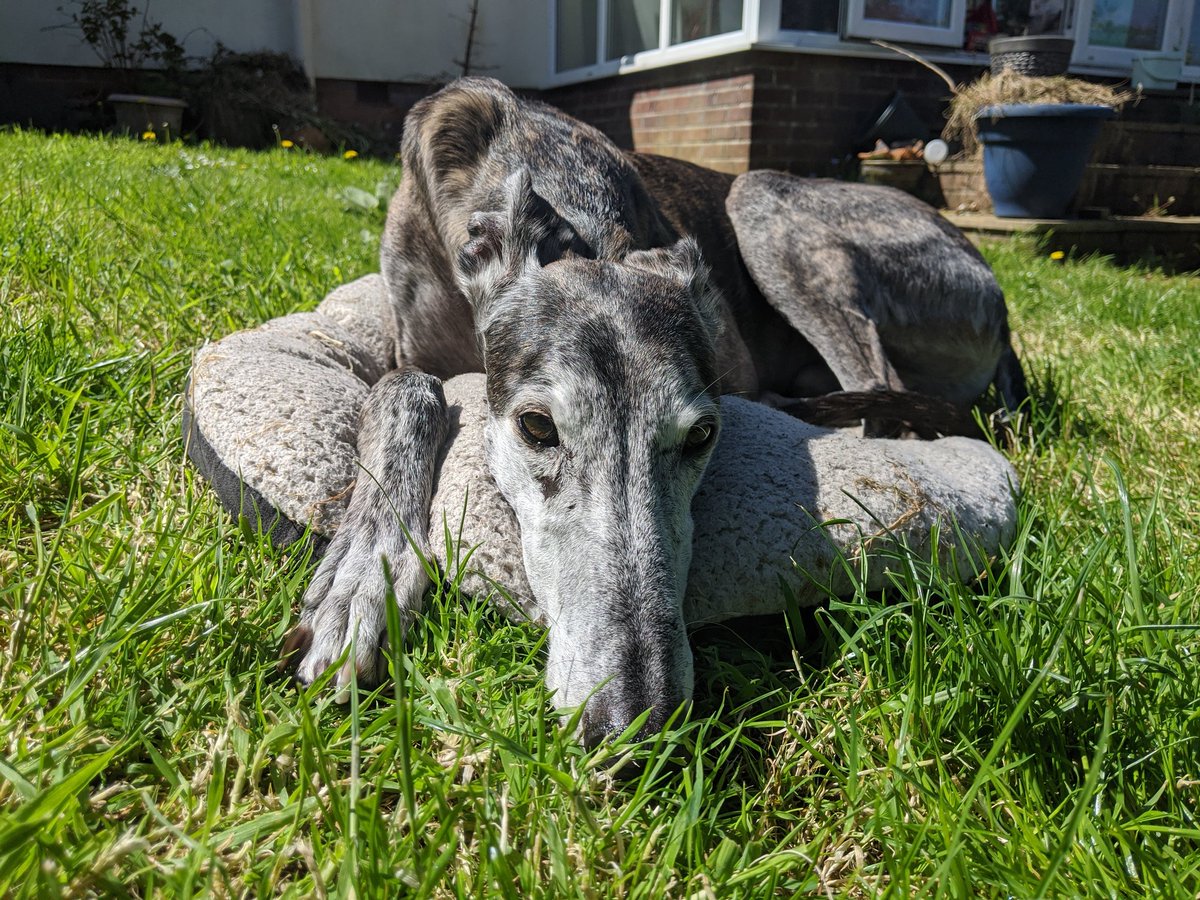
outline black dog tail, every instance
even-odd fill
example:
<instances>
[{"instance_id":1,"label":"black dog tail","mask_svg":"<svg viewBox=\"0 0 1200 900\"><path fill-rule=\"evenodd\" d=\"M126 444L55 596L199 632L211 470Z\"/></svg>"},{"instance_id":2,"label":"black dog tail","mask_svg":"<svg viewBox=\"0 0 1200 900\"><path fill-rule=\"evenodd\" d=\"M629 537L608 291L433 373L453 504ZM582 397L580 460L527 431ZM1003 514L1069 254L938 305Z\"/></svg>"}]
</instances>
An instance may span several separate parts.
<instances>
[{"instance_id":1,"label":"black dog tail","mask_svg":"<svg viewBox=\"0 0 1200 900\"><path fill-rule=\"evenodd\" d=\"M953 435L982 436L978 425L970 412L942 399L925 394L900 390L873 390L869 391L843 391L789 401L778 409L812 424L825 427L854 427L865 421L872 423L877 433L897 433L909 431L926 440Z\"/></svg>"},{"instance_id":2,"label":"black dog tail","mask_svg":"<svg viewBox=\"0 0 1200 900\"><path fill-rule=\"evenodd\" d=\"M998 362L994 383L1005 408L1011 416L1015 416L1029 397L1027 380L1021 363L1011 343L1011 337L1006 326L1004 333L1006 348Z\"/></svg>"}]
</instances>

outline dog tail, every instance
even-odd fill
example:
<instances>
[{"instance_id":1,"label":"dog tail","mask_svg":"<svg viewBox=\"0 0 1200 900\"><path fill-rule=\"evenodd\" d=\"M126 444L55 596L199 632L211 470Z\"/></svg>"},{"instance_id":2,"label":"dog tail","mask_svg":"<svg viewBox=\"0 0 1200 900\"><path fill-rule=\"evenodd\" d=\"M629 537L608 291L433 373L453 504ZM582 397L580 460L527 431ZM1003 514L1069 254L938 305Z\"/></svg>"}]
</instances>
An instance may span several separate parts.
<instances>
[{"instance_id":1,"label":"dog tail","mask_svg":"<svg viewBox=\"0 0 1200 900\"><path fill-rule=\"evenodd\" d=\"M873 424L875 431L884 433L909 431L926 440L953 435L982 436L976 421L968 411L940 398L915 392L899 390L872 390L868 391L841 391L813 397L792 400L778 407L782 411L815 425L826 427L855 427L865 420Z\"/></svg>"},{"instance_id":2,"label":"dog tail","mask_svg":"<svg viewBox=\"0 0 1200 900\"><path fill-rule=\"evenodd\" d=\"M1028 383L1021 363L1011 343L1011 335L1006 325L1004 332L1005 348L997 365L994 383L1004 406L1011 416L1015 416L1029 398Z\"/></svg>"}]
</instances>

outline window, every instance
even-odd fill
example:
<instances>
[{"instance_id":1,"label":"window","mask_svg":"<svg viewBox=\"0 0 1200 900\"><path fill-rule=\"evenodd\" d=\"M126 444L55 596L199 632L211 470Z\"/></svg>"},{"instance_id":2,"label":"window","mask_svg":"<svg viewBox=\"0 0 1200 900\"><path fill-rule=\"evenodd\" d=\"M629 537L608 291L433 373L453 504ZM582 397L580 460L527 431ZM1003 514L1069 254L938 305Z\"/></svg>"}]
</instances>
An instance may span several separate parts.
<instances>
[{"instance_id":1,"label":"window","mask_svg":"<svg viewBox=\"0 0 1200 900\"><path fill-rule=\"evenodd\" d=\"M695 41L743 32L744 0L555 0L555 71L559 73L604 63L613 63L641 53L666 50Z\"/></svg>"},{"instance_id":2,"label":"window","mask_svg":"<svg viewBox=\"0 0 1200 900\"><path fill-rule=\"evenodd\" d=\"M840 10L841 0L781 0L780 19L781 30L804 31L826 33L838 33L840 25Z\"/></svg>"},{"instance_id":3,"label":"window","mask_svg":"<svg viewBox=\"0 0 1200 900\"><path fill-rule=\"evenodd\" d=\"M556 0L556 70L561 71L593 65L597 62L598 0Z\"/></svg>"},{"instance_id":4,"label":"window","mask_svg":"<svg viewBox=\"0 0 1200 900\"><path fill-rule=\"evenodd\" d=\"M1182 52L1186 65L1190 47L1194 44L1197 0L1080 0L1075 36L1076 41L1074 62L1100 67L1127 70L1138 55Z\"/></svg>"},{"instance_id":5,"label":"window","mask_svg":"<svg viewBox=\"0 0 1200 900\"><path fill-rule=\"evenodd\" d=\"M743 0L676 0L672 5L672 28L670 41L673 45L699 39L737 31L742 28L743 8Z\"/></svg>"},{"instance_id":6,"label":"window","mask_svg":"<svg viewBox=\"0 0 1200 900\"><path fill-rule=\"evenodd\" d=\"M1186 48L1185 66L1200 68L1200 0L1197 1L1192 10L1190 33Z\"/></svg>"},{"instance_id":7,"label":"window","mask_svg":"<svg viewBox=\"0 0 1200 900\"><path fill-rule=\"evenodd\" d=\"M1093 7L1087 42L1092 46L1149 50L1161 48L1167 9L1167 0L1095 0Z\"/></svg>"},{"instance_id":8,"label":"window","mask_svg":"<svg viewBox=\"0 0 1200 900\"><path fill-rule=\"evenodd\" d=\"M923 44L950 46L962 46L966 0L847 0L847 17L846 32L848 36L895 40Z\"/></svg>"},{"instance_id":9,"label":"window","mask_svg":"<svg viewBox=\"0 0 1200 900\"><path fill-rule=\"evenodd\" d=\"M611 60L658 48L660 27L660 0L608 0L607 45L606 58Z\"/></svg>"}]
</instances>

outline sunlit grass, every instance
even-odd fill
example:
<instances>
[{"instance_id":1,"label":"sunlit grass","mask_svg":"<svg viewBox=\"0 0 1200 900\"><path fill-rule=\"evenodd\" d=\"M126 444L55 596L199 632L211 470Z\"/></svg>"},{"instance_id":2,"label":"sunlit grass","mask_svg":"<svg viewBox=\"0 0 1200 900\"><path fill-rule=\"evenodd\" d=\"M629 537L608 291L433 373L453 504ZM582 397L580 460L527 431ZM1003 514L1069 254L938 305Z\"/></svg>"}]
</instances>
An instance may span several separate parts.
<instances>
[{"instance_id":1,"label":"sunlit grass","mask_svg":"<svg viewBox=\"0 0 1200 900\"><path fill-rule=\"evenodd\" d=\"M271 894L638 896L760 896L773 895L1195 896L1200 888L1200 633L1200 453L1200 282L1093 260L1055 263L1030 243L991 248L1039 402L1012 455L1025 484L1017 542L984 583L963 584L931 564L907 558L886 598L859 593L761 632L709 629L697 646L697 711L637 753L645 763L633 779L612 780L616 749L587 753L558 726L541 681L543 634L443 588L411 635L391 681L345 708L318 689L301 692L275 675L276 654L312 567L302 555L278 553L228 519L182 459L178 400L192 350L204 341L315 303L332 287L375 269L383 209L372 200L398 182L399 170L374 161L0 132L0 735L0 895Z\"/></svg>"}]
</instances>

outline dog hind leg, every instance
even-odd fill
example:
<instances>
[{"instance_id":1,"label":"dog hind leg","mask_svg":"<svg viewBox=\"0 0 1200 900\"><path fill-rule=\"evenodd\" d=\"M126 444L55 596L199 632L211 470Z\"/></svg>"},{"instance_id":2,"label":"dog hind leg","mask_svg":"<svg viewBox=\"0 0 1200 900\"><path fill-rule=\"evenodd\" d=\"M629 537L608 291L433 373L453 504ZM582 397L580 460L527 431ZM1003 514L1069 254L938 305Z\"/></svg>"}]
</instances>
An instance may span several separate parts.
<instances>
[{"instance_id":1,"label":"dog hind leg","mask_svg":"<svg viewBox=\"0 0 1200 900\"><path fill-rule=\"evenodd\" d=\"M368 684L379 680L379 649L386 630L386 598L390 585L406 626L419 612L430 581L420 558L429 559L428 524L436 460L448 434L447 408L440 380L422 372L392 372L374 385L363 407L358 442L360 472L344 518L304 596L299 627L289 638L285 653L298 655L297 678L309 684L352 647L351 652L335 679L339 693L350 686L351 666L356 666L358 680Z\"/></svg>"},{"instance_id":2,"label":"dog hind leg","mask_svg":"<svg viewBox=\"0 0 1200 900\"><path fill-rule=\"evenodd\" d=\"M789 203L786 177L767 172L738 177L725 203L747 268L765 300L820 354L845 391L896 390L903 386L884 349L870 305L878 291L838 232L838 228Z\"/></svg>"}]
</instances>

